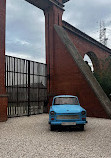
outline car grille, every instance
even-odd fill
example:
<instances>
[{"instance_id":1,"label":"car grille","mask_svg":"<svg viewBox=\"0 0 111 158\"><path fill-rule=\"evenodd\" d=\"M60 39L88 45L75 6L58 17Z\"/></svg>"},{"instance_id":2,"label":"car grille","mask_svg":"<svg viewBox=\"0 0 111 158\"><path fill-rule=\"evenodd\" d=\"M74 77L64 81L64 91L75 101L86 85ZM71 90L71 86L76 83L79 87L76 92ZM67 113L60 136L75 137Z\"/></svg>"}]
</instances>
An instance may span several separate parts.
<instances>
[{"instance_id":1,"label":"car grille","mask_svg":"<svg viewBox=\"0 0 111 158\"><path fill-rule=\"evenodd\" d=\"M67 119L70 120L75 119L79 119L79 115L57 115L56 119L60 120L64 119L63 120Z\"/></svg>"}]
</instances>

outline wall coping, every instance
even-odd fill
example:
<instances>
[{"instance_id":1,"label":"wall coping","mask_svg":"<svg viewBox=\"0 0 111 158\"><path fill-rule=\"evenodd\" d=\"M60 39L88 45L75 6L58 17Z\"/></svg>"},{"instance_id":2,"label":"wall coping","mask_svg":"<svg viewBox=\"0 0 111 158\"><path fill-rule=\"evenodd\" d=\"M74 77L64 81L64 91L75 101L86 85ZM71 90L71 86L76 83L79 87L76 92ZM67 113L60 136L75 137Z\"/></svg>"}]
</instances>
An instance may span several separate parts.
<instances>
[{"instance_id":1,"label":"wall coping","mask_svg":"<svg viewBox=\"0 0 111 158\"><path fill-rule=\"evenodd\" d=\"M63 28L68 30L69 31L70 31L80 37L95 45L102 49L106 51L110 54L111 54L111 49L102 44L93 38L81 31L75 27L65 21L62 21L63 27Z\"/></svg>"}]
</instances>

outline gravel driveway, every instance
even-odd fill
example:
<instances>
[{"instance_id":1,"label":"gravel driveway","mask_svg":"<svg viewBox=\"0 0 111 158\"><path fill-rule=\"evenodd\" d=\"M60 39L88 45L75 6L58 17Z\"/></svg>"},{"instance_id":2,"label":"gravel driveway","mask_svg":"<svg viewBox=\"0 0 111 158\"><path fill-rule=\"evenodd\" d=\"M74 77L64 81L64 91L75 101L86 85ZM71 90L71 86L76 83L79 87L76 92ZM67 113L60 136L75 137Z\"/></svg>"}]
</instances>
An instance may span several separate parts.
<instances>
[{"instance_id":1,"label":"gravel driveway","mask_svg":"<svg viewBox=\"0 0 111 158\"><path fill-rule=\"evenodd\" d=\"M85 127L85 131L81 132L81 131L68 130L64 130L60 132L58 131L51 132L49 129L48 120L48 114L41 114L43 115L38 115L34 116L17 118L7 119L9 120L5 123L0 123L0 158L111 158L111 120L103 119L92 118L88 118L88 123Z\"/></svg>"}]
</instances>

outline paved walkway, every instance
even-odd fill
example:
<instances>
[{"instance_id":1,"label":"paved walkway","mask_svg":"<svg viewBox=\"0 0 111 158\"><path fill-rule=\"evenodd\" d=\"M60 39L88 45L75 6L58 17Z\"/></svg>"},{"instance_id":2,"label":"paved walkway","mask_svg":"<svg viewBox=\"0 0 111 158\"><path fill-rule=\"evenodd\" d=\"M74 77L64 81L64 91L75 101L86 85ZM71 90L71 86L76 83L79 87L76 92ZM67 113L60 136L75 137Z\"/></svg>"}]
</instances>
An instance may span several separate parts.
<instances>
[{"instance_id":1,"label":"paved walkway","mask_svg":"<svg viewBox=\"0 0 111 158\"><path fill-rule=\"evenodd\" d=\"M59 132L57 131L52 132L49 130L48 119L48 114L41 114L43 115L39 115L28 117L14 118L10 119L5 123L0 123L0 158L111 158L111 120L104 119L88 118L88 123L85 128L85 131L81 132L82 131L69 131L67 130Z\"/></svg>"}]
</instances>

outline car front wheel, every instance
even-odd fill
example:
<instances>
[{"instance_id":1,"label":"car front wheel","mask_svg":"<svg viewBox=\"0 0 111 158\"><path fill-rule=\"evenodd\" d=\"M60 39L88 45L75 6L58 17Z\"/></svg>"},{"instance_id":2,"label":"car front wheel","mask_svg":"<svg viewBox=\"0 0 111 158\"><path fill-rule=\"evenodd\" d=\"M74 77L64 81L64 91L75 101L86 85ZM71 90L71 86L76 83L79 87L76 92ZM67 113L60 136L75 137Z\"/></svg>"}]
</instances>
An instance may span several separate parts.
<instances>
[{"instance_id":1,"label":"car front wheel","mask_svg":"<svg viewBox=\"0 0 111 158\"><path fill-rule=\"evenodd\" d=\"M79 124L79 129L82 131L84 131L84 125L82 123L80 126Z\"/></svg>"},{"instance_id":2,"label":"car front wheel","mask_svg":"<svg viewBox=\"0 0 111 158\"><path fill-rule=\"evenodd\" d=\"M50 130L53 131L55 130L55 125L50 125Z\"/></svg>"}]
</instances>

